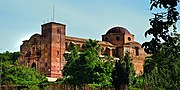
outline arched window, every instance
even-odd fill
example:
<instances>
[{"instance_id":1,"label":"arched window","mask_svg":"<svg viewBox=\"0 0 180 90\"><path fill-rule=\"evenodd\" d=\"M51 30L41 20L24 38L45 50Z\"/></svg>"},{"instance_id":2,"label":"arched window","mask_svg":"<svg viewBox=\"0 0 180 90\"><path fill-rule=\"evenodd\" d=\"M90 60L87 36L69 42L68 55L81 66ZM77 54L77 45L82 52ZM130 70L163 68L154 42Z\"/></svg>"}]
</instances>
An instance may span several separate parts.
<instances>
[{"instance_id":1,"label":"arched window","mask_svg":"<svg viewBox=\"0 0 180 90\"><path fill-rule=\"evenodd\" d=\"M32 69L33 67L36 71L36 63L33 62L31 66Z\"/></svg>"},{"instance_id":2,"label":"arched window","mask_svg":"<svg viewBox=\"0 0 180 90\"><path fill-rule=\"evenodd\" d=\"M61 54L60 53L59 49L58 51L57 49L57 55Z\"/></svg>"},{"instance_id":3,"label":"arched window","mask_svg":"<svg viewBox=\"0 0 180 90\"><path fill-rule=\"evenodd\" d=\"M47 61L44 66L47 67L48 66Z\"/></svg>"},{"instance_id":4,"label":"arched window","mask_svg":"<svg viewBox=\"0 0 180 90\"><path fill-rule=\"evenodd\" d=\"M60 29L57 29L57 33L60 34Z\"/></svg>"},{"instance_id":5,"label":"arched window","mask_svg":"<svg viewBox=\"0 0 180 90\"><path fill-rule=\"evenodd\" d=\"M38 48L37 47L36 54L37 56L41 56L41 50Z\"/></svg>"},{"instance_id":6,"label":"arched window","mask_svg":"<svg viewBox=\"0 0 180 90\"><path fill-rule=\"evenodd\" d=\"M32 55L35 55L36 54L35 49L36 51L36 47L32 47Z\"/></svg>"},{"instance_id":7,"label":"arched window","mask_svg":"<svg viewBox=\"0 0 180 90\"><path fill-rule=\"evenodd\" d=\"M138 56L139 56L139 48L137 47L135 47L135 55Z\"/></svg>"}]
</instances>

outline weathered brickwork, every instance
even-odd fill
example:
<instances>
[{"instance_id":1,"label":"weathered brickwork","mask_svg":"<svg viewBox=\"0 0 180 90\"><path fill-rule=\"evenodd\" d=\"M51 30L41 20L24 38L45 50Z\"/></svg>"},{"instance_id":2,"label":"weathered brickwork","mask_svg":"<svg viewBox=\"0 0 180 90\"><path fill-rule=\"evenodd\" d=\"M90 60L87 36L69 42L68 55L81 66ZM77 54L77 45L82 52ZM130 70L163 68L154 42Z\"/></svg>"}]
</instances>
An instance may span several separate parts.
<instances>
[{"instance_id":1,"label":"weathered brickwork","mask_svg":"<svg viewBox=\"0 0 180 90\"><path fill-rule=\"evenodd\" d=\"M20 65L22 65L35 68L38 71L45 74L48 77L56 77L54 78L62 77L62 71L63 67L66 63L65 59L63 55L66 51L67 46L68 46L72 43L76 44L78 47L82 48L84 43L88 40L87 39L74 37L67 36L65 35L66 31L66 25L54 22L50 22L42 25L40 26L42 27L41 32L43 34L35 34L28 40L23 41L23 43L20 48L19 66ZM141 47L140 43L134 41L134 35L130 34L130 32L124 28L120 27L114 27L109 30L106 34L102 35L102 41L97 42L100 44L100 45L102 49L100 53L98 53L102 56L107 55L111 56L115 58L123 57L127 51L128 52L129 52L132 58L135 70L138 75L142 70L143 72L143 66L144 60L147 55Z\"/></svg>"}]
</instances>

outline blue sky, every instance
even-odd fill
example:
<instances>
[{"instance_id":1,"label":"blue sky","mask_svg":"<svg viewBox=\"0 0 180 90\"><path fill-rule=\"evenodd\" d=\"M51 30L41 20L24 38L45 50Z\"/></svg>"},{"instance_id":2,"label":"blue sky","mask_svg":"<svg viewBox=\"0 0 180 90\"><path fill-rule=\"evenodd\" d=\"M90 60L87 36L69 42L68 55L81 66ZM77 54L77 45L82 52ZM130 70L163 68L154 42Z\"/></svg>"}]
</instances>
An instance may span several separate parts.
<instances>
[{"instance_id":1,"label":"blue sky","mask_svg":"<svg viewBox=\"0 0 180 90\"><path fill-rule=\"evenodd\" d=\"M149 0L3 0L0 4L0 39L0 52L11 51L19 51L19 48L22 43L22 41L30 38L30 36L36 33L41 33L41 27L40 25L51 20L52 17L53 5L55 6L55 21L61 23L66 24L67 26L66 35L71 36L85 38L89 38L94 39L101 40L101 35L106 33L109 29L115 26L119 26L124 27L130 31L130 33L135 34L135 40L141 43L150 39L144 37L144 33L149 27L149 18L154 16L151 15L152 12L149 9ZM180 23L177 23L179 29ZM180 12L180 7L178 7L178 8Z\"/></svg>"}]
</instances>

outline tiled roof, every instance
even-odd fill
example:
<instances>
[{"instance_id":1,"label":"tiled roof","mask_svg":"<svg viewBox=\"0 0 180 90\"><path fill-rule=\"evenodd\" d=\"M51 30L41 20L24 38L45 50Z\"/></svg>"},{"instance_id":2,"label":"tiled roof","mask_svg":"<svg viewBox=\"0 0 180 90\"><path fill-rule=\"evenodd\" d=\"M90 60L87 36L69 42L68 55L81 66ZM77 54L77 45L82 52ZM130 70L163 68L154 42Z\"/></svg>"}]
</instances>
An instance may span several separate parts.
<instances>
[{"instance_id":1,"label":"tiled roof","mask_svg":"<svg viewBox=\"0 0 180 90\"><path fill-rule=\"evenodd\" d=\"M108 30L106 34L116 33L121 34L130 34L130 32L126 29L122 27L115 27L111 28L110 30Z\"/></svg>"}]
</instances>

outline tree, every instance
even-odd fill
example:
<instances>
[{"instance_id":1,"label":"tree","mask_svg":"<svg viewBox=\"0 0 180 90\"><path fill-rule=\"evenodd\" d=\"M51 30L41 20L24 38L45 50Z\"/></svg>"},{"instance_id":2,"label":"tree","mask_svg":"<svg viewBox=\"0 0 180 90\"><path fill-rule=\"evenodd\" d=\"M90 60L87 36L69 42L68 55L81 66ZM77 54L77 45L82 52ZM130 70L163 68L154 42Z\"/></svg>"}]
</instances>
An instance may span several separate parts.
<instances>
[{"instance_id":1,"label":"tree","mask_svg":"<svg viewBox=\"0 0 180 90\"><path fill-rule=\"evenodd\" d=\"M0 53L0 60L4 61L3 62L7 61L11 63L11 64L15 64L17 61L20 54L20 52L11 52L7 51L3 53Z\"/></svg>"},{"instance_id":2,"label":"tree","mask_svg":"<svg viewBox=\"0 0 180 90\"><path fill-rule=\"evenodd\" d=\"M34 69L22 66L18 66L16 62L18 61L18 58L20 53L18 52L11 52L7 51L3 53L0 53L0 60L3 60L0 63L0 71L1 69L0 76L1 76L0 83L3 85L24 85L28 87L23 89L30 89L32 90L37 89L41 89L38 87L38 83L39 84L47 82L47 80L45 76L41 74L34 70Z\"/></svg>"},{"instance_id":3,"label":"tree","mask_svg":"<svg viewBox=\"0 0 180 90\"><path fill-rule=\"evenodd\" d=\"M150 56L145 60L144 71L145 83L149 86L160 88L171 89L175 89L180 88L180 76L179 78L180 72L179 74L180 68L180 42L180 38L176 36L172 39L179 39L176 48L172 48L165 45L167 44L161 46L162 48L157 51L159 52L157 52L151 56Z\"/></svg>"},{"instance_id":4,"label":"tree","mask_svg":"<svg viewBox=\"0 0 180 90\"><path fill-rule=\"evenodd\" d=\"M69 49L68 50L70 53L64 55L67 61L67 63L64 67L63 71L63 75L65 79L65 83L67 83L80 86L80 85L93 84L97 84L103 86L111 85L111 81L110 83L111 77L111 71L112 66L110 62L108 62L108 61L104 63L102 59L100 58L98 54L100 49L100 46L99 46L97 41L94 41L90 39L84 44L83 49L84 50L79 50L76 45L70 45Z\"/></svg>"},{"instance_id":5,"label":"tree","mask_svg":"<svg viewBox=\"0 0 180 90\"><path fill-rule=\"evenodd\" d=\"M173 46L175 44L173 38L171 34L172 31L170 29L171 26L175 32L177 28L176 27L176 23L180 18L179 13L176 8L177 4L178 6L179 0L151 0L151 6L150 10L153 10L153 8L161 8L159 9L164 8L162 9L167 11L166 12L154 13L154 15L155 17L150 19L150 22L151 28L145 32L145 38L148 35L153 35L153 37L151 41L143 43L142 46L143 48L144 46L145 51L148 53L152 54L157 52L157 50L161 48L161 45L159 44L163 44L160 42L169 42L168 45Z\"/></svg>"},{"instance_id":6,"label":"tree","mask_svg":"<svg viewBox=\"0 0 180 90\"><path fill-rule=\"evenodd\" d=\"M161 55L156 54L151 56L150 59L146 60L144 67L144 72L145 82L148 86L160 88L171 89L176 89L180 88L179 85L180 87L180 76L179 78L180 72L179 74L180 68L180 58L175 56L174 57L172 53L169 54L172 54L167 56L165 53L165 50L161 50L160 52ZM158 55L158 59L157 57Z\"/></svg>"},{"instance_id":7,"label":"tree","mask_svg":"<svg viewBox=\"0 0 180 90\"><path fill-rule=\"evenodd\" d=\"M179 0L151 0L151 10L154 8L163 8L163 10L167 10L166 12L160 13L156 13L154 18L150 19L150 22L151 28L145 32L145 36L149 35L153 35L153 37L151 41L150 42L146 42L142 45L147 53L152 54L145 60L144 69L144 75L143 73L145 85L147 89L178 89L180 85L180 77L179 79L180 72L179 74L180 68L180 38L176 31L176 23L179 19L179 13L176 8L179 2ZM171 29L172 27L173 31Z\"/></svg>"},{"instance_id":8,"label":"tree","mask_svg":"<svg viewBox=\"0 0 180 90\"><path fill-rule=\"evenodd\" d=\"M29 89L32 88L33 85L36 85L36 89L38 88L38 84L40 84L46 82L47 82L47 80L45 76L35 71L34 69L26 67L20 66L12 65L7 62L1 62L1 67L2 65L1 70L2 70L1 75L1 81L0 81L2 85L25 85L25 86L27 85Z\"/></svg>"},{"instance_id":9,"label":"tree","mask_svg":"<svg viewBox=\"0 0 180 90\"><path fill-rule=\"evenodd\" d=\"M78 83L78 81L75 81L75 75L74 71L76 70L76 66L78 66L75 64L79 64L75 61L79 59L80 55L78 54L79 50L79 49L76 45L71 43L67 49L69 53L65 54L64 55L64 56L67 61L67 62L63 69L63 73L62 71L65 80L64 81L64 82L69 84L73 84L77 85Z\"/></svg>"},{"instance_id":10,"label":"tree","mask_svg":"<svg viewBox=\"0 0 180 90\"><path fill-rule=\"evenodd\" d=\"M121 59L117 61L116 60L115 66L112 73L112 77L113 81L112 79L112 85L116 88L114 89L118 90L122 89L123 90L128 88L128 86L133 85L135 78L135 72L134 67L131 61L131 59L128 53L127 52L123 59Z\"/></svg>"},{"instance_id":11,"label":"tree","mask_svg":"<svg viewBox=\"0 0 180 90\"><path fill-rule=\"evenodd\" d=\"M99 65L95 67L94 70L95 74L94 75L94 80L92 81L96 82L93 84L97 84L97 86L103 87L107 87L112 86L112 82L111 84L112 78L112 72L114 63L111 61L112 59L105 62L101 62L98 64Z\"/></svg>"}]
</instances>

